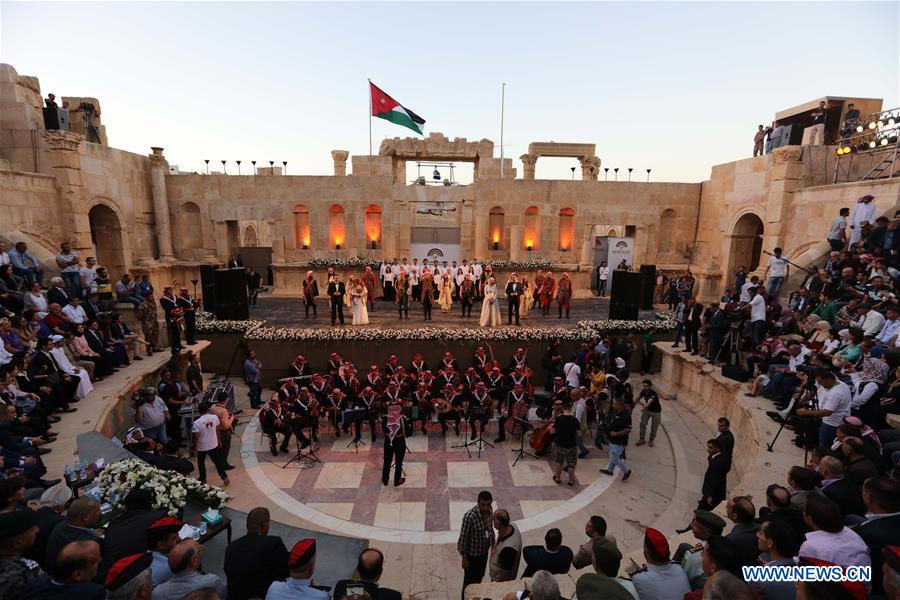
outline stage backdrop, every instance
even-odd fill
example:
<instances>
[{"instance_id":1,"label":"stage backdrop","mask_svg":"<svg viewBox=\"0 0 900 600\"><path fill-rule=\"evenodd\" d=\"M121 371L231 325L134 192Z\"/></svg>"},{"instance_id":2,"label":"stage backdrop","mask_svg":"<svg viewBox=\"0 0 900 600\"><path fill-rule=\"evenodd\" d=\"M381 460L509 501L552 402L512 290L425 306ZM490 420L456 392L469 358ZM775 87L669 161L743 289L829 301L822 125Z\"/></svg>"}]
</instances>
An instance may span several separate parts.
<instances>
[{"instance_id":1,"label":"stage backdrop","mask_svg":"<svg viewBox=\"0 0 900 600\"><path fill-rule=\"evenodd\" d=\"M430 261L435 260L441 262L446 261L450 263L455 260L461 263L460 250L460 233L459 228L443 227L412 227L411 232L411 240L410 257L416 257L420 259L426 258Z\"/></svg>"},{"instance_id":2,"label":"stage backdrop","mask_svg":"<svg viewBox=\"0 0 900 600\"><path fill-rule=\"evenodd\" d=\"M608 247L608 255L607 264L611 270L616 268L623 259L625 260L628 265L632 265L634 244L634 239L631 237L607 237Z\"/></svg>"}]
</instances>

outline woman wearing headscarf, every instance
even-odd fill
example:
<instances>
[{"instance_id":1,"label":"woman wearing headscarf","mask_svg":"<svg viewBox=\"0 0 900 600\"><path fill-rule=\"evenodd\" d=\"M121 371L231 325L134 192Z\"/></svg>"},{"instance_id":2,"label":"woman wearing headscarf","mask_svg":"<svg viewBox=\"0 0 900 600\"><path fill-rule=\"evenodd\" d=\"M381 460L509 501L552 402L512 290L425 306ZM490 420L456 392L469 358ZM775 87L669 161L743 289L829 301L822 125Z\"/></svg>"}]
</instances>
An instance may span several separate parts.
<instances>
[{"instance_id":1,"label":"woman wearing headscarf","mask_svg":"<svg viewBox=\"0 0 900 600\"><path fill-rule=\"evenodd\" d=\"M881 407L880 403L881 393L881 385L886 382L890 372L889 365L883 360L868 353L863 357L861 371L854 371L850 373L851 404L851 414L859 419L864 423L871 425L877 425L880 419Z\"/></svg>"},{"instance_id":2,"label":"woman wearing headscarf","mask_svg":"<svg viewBox=\"0 0 900 600\"><path fill-rule=\"evenodd\" d=\"M815 351L821 350L825 344L829 339L830 325L827 320L819 320L816 323L812 333L808 337L806 341L807 347Z\"/></svg>"},{"instance_id":3,"label":"woman wearing headscarf","mask_svg":"<svg viewBox=\"0 0 900 600\"><path fill-rule=\"evenodd\" d=\"M353 284L349 288L351 300L352 321L353 325L365 325L369 324L367 305L367 288L364 284L362 278L357 278Z\"/></svg>"},{"instance_id":4,"label":"woman wearing headscarf","mask_svg":"<svg viewBox=\"0 0 900 600\"><path fill-rule=\"evenodd\" d=\"M489 277L484 287L484 297L480 322L481 327L498 327L501 323L499 309L499 302L497 298L497 287L493 277Z\"/></svg>"}]
</instances>

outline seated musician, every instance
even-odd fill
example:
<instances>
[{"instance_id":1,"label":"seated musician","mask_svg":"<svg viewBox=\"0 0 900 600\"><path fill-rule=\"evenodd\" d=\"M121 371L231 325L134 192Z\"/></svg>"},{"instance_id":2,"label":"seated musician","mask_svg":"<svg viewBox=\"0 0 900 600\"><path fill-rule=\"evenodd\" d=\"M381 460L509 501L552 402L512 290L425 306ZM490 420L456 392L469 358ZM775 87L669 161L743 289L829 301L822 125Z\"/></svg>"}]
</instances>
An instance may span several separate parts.
<instances>
[{"instance_id":1,"label":"seated musician","mask_svg":"<svg viewBox=\"0 0 900 600\"><path fill-rule=\"evenodd\" d=\"M335 352L330 354L327 367L329 374L332 378L336 378L338 374L343 363L343 361L339 354Z\"/></svg>"},{"instance_id":2,"label":"seated musician","mask_svg":"<svg viewBox=\"0 0 900 600\"><path fill-rule=\"evenodd\" d=\"M291 400L297 396L299 392L299 386L293 378L287 378L283 380L283 383L279 390L282 399Z\"/></svg>"},{"instance_id":3,"label":"seated musician","mask_svg":"<svg viewBox=\"0 0 900 600\"><path fill-rule=\"evenodd\" d=\"M455 426L455 434L458 436L460 432L461 413L465 404L465 395L463 392L463 386L454 387L451 383L444 386L440 398L448 403L451 410L438 410L438 419L441 426L442 435L445 435L447 431L447 421L450 420L454 422Z\"/></svg>"},{"instance_id":4,"label":"seated musician","mask_svg":"<svg viewBox=\"0 0 900 600\"><path fill-rule=\"evenodd\" d=\"M400 368L399 360L396 355L391 355L388 361L385 366L384 372L386 376L390 377L396 375L398 368Z\"/></svg>"},{"instance_id":5,"label":"seated musician","mask_svg":"<svg viewBox=\"0 0 900 600\"><path fill-rule=\"evenodd\" d=\"M334 386L328 396L325 405L329 420L334 429L336 438L340 438L341 432L345 433L349 433L350 425L349 421L344 420L343 415L344 410L348 407L346 396L341 388Z\"/></svg>"},{"instance_id":6,"label":"seated musician","mask_svg":"<svg viewBox=\"0 0 900 600\"><path fill-rule=\"evenodd\" d=\"M472 368L473 368L480 373L484 373L484 370L487 366L489 362L489 359L483 347L480 346L476 348L473 359Z\"/></svg>"},{"instance_id":7,"label":"seated musician","mask_svg":"<svg viewBox=\"0 0 900 600\"><path fill-rule=\"evenodd\" d=\"M328 383L319 373L314 374L310 383L306 391L321 405L324 405L327 399L328 393Z\"/></svg>"},{"instance_id":8,"label":"seated musician","mask_svg":"<svg viewBox=\"0 0 900 600\"><path fill-rule=\"evenodd\" d=\"M484 382L480 381L476 384L476 387L470 398L467 419L471 428L470 439L476 440L476 422L480 422L481 426L480 432L483 433L490 419L491 413L492 399Z\"/></svg>"},{"instance_id":9,"label":"seated musician","mask_svg":"<svg viewBox=\"0 0 900 600\"><path fill-rule=\"evenodd\" d=\"M287 452L289 443L292 433L288 418L282 406L282 399L277 391L271 397L266 406L261 409L259 415L259 421L263 432L269 439L270 449L273 456L277 456L277 434L282 433L283 439L280 448L282 452Z\"/></svg>"},{"instance_id":10,"label":"seated musician","mask_svg":"<svg viewBox=\"0 0 900 600\"><path fill-rule=\"evenodd\" d=\"M479 371L474 367L470 367L462 376L460 379L460 383L468 389L474 389L477 383L481 381L481 377L483 373Z\"/></svg>"},{"instance_id":11,"label":"seated musician","mask_svg":"<svg viewBox=\"0 0 900 600\"><path fill-rule=\"evenodd\" d=\"M417 408L413 418L421 423L420 429L423 434L427 436L428 430L428 422L430 421L431 407L431 394L428 386L426 382L420 381L417 386L410 399L413 407ZM410 430L414 432L414 421L411 419L408 425Z\"/></svg>"},{"instance_id":12,"label":"seated musician","mask_svg":"<svg viewBox=\"0 0 900 600\"><path fill-rule=\"evenodd\" d=\"M359 411L354 420L355 432L354 442L358 442L361 438L362 423L366 420L369 424L371 435L371 441L374 445L377 439L376 430L376 425L375 427L378 405L377 394L371 386L366 386L356 399L353 406Z\"/></svg>"},{"instance_id":13,"label":"seated musician","mask_svg":"<svg viewBox=\"0 0 900 600\"><path fill-rule=\"evenodd\" d=\"M488 374L484 381L491 397L498 403L505 397L506 393L504 378L500 369L498 366L494 366Z\"/></svg>"},{"instance_id":14,"label":"seated musician","mask_svg":"<svg viewBox=\"0 0 900 600\"><path fill-rule=\"evenodd\" d=\"M455 370L452 368L440 369L438 372L437 380L435 384L439 389L443 389L448 384L453 386L457 385L459 380L458 375Z\"/></svg>"},{"instance_id":15,"label":"seated musician","mask_svg":"<svg viewBox=\"0 0 900 600\"><path fill-rule=\"evenodd\" d=\"M431 391L438 389L440 385L440 380L429 370L424 370L418 378L418 383L425 383L427 389ZM410 374L410 379L414 379L414 376Z\"/></svg>"},{"instance_id":16,"label":"seated musician","mask_svg":"<svg viewBox=\"0 0 900 600\"><path fill-rule=\"evenodd\" d=\"M514 370L520 367L524 370L524 368L528 366L527 363L527 354L523 348L519 347L514 354L510 361L509 366L510 371Z\"/></svg>"},{"instance_id":17,"label":"seated musician","mask_svg":"<svg viewBox=\"0 0 900 600\"><path fill-rule=\"evenodd\" d=\"M518 383L522 385L523 390L528 390L528 377L523 366L521 365L516 365L512 370L509 376L511 387Z\"/></svg>"},{"instance_id":18,"label":"seated musician","mask_svg":"<svg viewBox=\"0 0 900 600\"><path fill-rule=\"evenodd\" d=\"M385 388L384 380L377 366L377 365L370 365L370 370L366 375L364 385L373 389L376 394L381 394Z\"/></svg>"},{"instance_id":19,"label":"seated musician","mask_svg":"<svg viewBox=\"0 0 900 600\"><path fill-rule=\"evenodd\" d=\"M427 370L428 368L424 359L421 353L416 353L410 365L410 373L419 376L423 372Z\"/></svg>"},{"instance_id":20,"label":"seated musician","mask_svg":"<svg viewBox=\"0 0 900 600\"><path fill-rule=\"evenodd\" d=\"M320 404L308 387L302 387L297 396L288 406L289 407L291 430L300 442L301 449L309 446L309 440L304 434L303 429L310 428L313 441L318 441L318 420L320 408Z\"/></svg>"},{"instance_id":21,"label":"seated musician","mask_svg":"<svg viewBox=\"0 0 900 600\"><path fill-rule=\"evenodd\" d=\"M505 441L506 437L506 428L507 422L515 418L526 420L529 407L530 407L530 399L525 391L524 386L520 383L515 383L500 406L499 429L499 435L494 441L497 443Z\"/></svg>"},{"instance_id":22,"label":"seated musician","mask_svg":"<svg viewBox=\"0 0 900 600\"><path fill-rule=\"evenodd\" d=\"M342 391L347 401L351 406L354 401L359 389L359 382L355 375L355 370L351 363L345 363L339 371L339 375L333 382L334 387Z\"/></svg>"},{"instance_id":23,"label":"seated musician","mask_svg":"<svg viewBox=\"0 0 900 600\"><path fill-rule=\"evenodd\" d=\"M305 377L310 375L310 368L307 360L303 355L299 355L289 364L290 377Z\"/></svg>"},{"instance_id":24,"label":"seated musician","mask_svg":"<svg viewBox=\"0 0 900 600\"><path fill-rule=\"evenodd\" d=\"M439 368L444 369L452 368L454 372L459 370L458 361L454 358L452 353L448 352L445 352L441 361Z\"/></svg>"}]
</instances>

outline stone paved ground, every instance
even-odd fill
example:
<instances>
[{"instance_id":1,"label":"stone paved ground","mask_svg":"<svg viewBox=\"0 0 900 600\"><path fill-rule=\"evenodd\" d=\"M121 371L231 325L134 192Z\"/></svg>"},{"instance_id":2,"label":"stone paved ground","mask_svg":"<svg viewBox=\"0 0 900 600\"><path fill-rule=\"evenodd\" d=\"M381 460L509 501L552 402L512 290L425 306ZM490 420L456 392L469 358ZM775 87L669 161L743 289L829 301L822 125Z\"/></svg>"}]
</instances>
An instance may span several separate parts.
<instances>
[{"instance_id":1,"label":"stone paved ground","mask_svg":"<svg viewBox=\"0 0 900 600\"><path fill-rule=\"evenodd\" d=\"M369 312L370 327L391 328L415 328L424 326L442 328L466 326L477 327L481 308L480 300L473 308L471 317L462 318L459 304L454 304L449 313L442 313L438 305L433 308L433 320L426 323L421 305L417 303L410 304L409 319L400 320L395 303L376 300L374 311ZM330 310L326 298L320 298L318 302L318 319L304 318L304 305L299 299L259 296L257 307L251 307L250 318L266 320L272 325L310 328L330 326ZM572 303L569 319L559 317L555 305L549 316L540 316L540 310L531 311L520 321L523 327L573 327L580 319L607 319L609 312L609 299L592 298L575 299ZM506 301L500 300L501 319L505 327L507 312ZM352 320L351 311L345 307L345 322L349 327Z\"/></svg>"}]
</instances>

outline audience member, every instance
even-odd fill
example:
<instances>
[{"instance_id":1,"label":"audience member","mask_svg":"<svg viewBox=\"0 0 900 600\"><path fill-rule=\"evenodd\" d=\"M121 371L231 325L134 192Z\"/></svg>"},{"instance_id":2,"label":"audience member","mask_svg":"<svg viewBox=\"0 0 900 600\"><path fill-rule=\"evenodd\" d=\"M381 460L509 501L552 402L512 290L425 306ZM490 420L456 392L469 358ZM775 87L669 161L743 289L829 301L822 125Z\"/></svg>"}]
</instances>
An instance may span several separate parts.
<instances>
[{"instance_id":1,"label":"audience member","mask_svg":"<svg viewBox=\"0 0 900 600\"><path fill-rule=\"evenodd\" d=\"M356 568L351 579L337 581L333 594L333 598L341 598L349 595L347 592L349 588L355 585L361 585L365 592L374 600L401 600L402 596L398 591L380 586L378 582L383 572L384 556L382 552L375 548L366 548L360 553Z\"/></svg>"},{"instance_id":2,"label":"audience member","mask_svg":"<svg viewBox=\"0 0 900 600\"><path fill-rule=\"evenodd\" d=\"M564 574L568 572L572 564L573 554L572 550L567 546L562 545L562 534L558 528L551 528L544 535L545 542L544 546L524 546L522 553L526 566L522 576L529 577L539 570L545 570L555 574Z\"/></svg>"},{"instance_id":3,"label":"audience member","mask_svg":"<svg viewBox=\"0 0 900 600\"><path fill-rule=\"evenodd\" d=\"M179 542L170 552L168 558L172 576L169 580L155 587L151 596L151 600L181 600L188 594L193 591L208 587L214 588L221 598L225 599L227 594L226 585L217 575L200 573L200 567L202 562L203 546L193 540L189 539Z\"/></svg>"},{"instance_id":4,"label":"audience member","mask_svg":"<svg viewBox=\"0 0 900 600\"><path fill-rule=\"evenodd\" d=\"M101 544L95 540L82 539L77 541L70 541L61 548L50 571L51 575L38 578L31 581L20 597L23 600L106 600L107 592L103 585L95 582L101 560Z\"/></svg>"},{"instance_id":5,"label":"audience member","mask_svg":"<svg viewBox=\"0 0 900 600\"><path fill-rule=\"evenodd\" d=\"M270 514L268 509L259 507L253 509L248 513L246 523L247 534L231 543L225 551L224 570L227 580L229 600L241 600L264 597L273 581L284 581L289 576L288 561L288 551L280 537L269 535Z\"/></svg>"},{"instance_id":6,"label":"audience member","mask_svg":"<svg viewBox=\"0 0 900 600\"><path fill-rule=\"evenodd\" d=\"M266 595L266 600L329 600L329 593L315 587L313 579L316 563L316 541L312 539L304 539L299 541L293 546L288 559L288 565L290 570L289 577L284 581L276 581L272 583Z\"/></svg>"},{"instance_id":7,"label":"audience member","mask_svg":"<svg viewBox=\"0 0 900 600\"><path fill-rule=\"evenodd\" d=\"M668 541L662 533L654 528L647 528L645 532L643 548L646 564L643 568L632 574L631 578L639 598L651 598L655 600L683 600L684 596L692 590L687 576L684 571L679 565L671 563Z\"/></svg>"},{"instance_id":8,"label":"audience member","mask_svg":"<svg viewBox=\"0 0 900 600\"><path fill-rule=\"evenodd\" d=\"M493 514L493 524L497 532L497 538L491 548L488 566L490 581L495 582L508 581L516 579L521 561L523 544L521 534L518 528L511 522L509 514L505 509L497 509Z\"/></svg>"}]
</instances>

